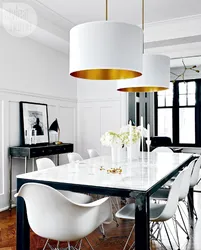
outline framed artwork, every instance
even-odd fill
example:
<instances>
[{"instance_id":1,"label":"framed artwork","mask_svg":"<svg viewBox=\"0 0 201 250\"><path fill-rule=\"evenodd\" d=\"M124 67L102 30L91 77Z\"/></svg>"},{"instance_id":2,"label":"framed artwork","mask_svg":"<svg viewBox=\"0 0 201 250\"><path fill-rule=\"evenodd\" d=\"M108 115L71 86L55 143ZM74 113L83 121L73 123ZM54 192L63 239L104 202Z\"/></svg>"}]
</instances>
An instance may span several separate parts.
<instances>
[{"instance_id":1,"label":"framed artwork","mask_svg":"<svg viewBox=\"0 0 201 250\"><path fill-rule=\"evenodd\" d=\"M31 143L27 142L27 137L32 136L34 136L34 144L48 144L49 142L49 136L48 127L49 129L48 122L48 113L47 104L36 103L26 102L20 102L20 107L21 125L22 145L26 145Z\"/></svg>"}]
</instances>

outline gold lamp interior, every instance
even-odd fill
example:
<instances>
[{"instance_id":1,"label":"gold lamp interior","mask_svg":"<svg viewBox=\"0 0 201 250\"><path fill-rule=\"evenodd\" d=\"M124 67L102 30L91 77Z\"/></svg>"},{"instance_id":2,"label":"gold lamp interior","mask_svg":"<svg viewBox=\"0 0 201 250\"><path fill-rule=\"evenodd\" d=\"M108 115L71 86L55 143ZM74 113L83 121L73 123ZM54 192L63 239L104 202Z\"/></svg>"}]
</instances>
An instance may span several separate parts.
<instances>
[{"instance_id":1,"label":"gold lamp interior","mask_svg":"<svg viewBox=\"0 0 201 250\"><path fill-rule=\"evenodd\" d=\"M142 75L140 72L133 71L129 70L119 69L91 69L87 70L84 70L72 72L70 75L74 77L79 78L91 80L111 80L124 79L128 79L138 77Z\"/></svg>"}]
</instances>

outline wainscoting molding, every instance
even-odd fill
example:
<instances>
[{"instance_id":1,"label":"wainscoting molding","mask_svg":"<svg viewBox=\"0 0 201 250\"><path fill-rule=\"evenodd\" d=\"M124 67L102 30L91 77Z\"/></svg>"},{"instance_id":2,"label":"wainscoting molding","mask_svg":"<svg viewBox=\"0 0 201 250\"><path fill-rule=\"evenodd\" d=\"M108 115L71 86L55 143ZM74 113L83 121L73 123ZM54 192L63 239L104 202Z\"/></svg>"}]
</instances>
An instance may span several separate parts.
<instances>
[{"instance_id":1,"label":"wainscoting molding","mask_svg":"<svg viewBox=\"0 0 201 250\"><path fill-rule=\"evenodd\" d=\"M110 154L110 148L102 146L100 142L100 138L102 134L109 130L117 131L118 132L121 126L126 124L128 115L127 112L127 96L125 93L122 95L120 95L120 98L113 98L104 99L106 98L92 99L88 99L78 100L78 110L77 115L78 123L78 137L77 141L78 151L84 158L88 158L87 149L92 148L96 149L100 154Z\"/></svg>"},{"instance_id":2,"label":"wainscoting molding","mask_svg":"<svg viewBox=\"0 0 201 250\"><path fill-rule=\"evenodd\" d=\"M10 146L15 146L20 144L20 130L19 101L26 101L40 103L44 103L48 104L49 125L53 122L55 118L58 118L59 123L61 130L61 141L74 143L76 149L77 130L76 132L77 122L77 99L62 98L51 96L47 96L43 94L32 93L2 89L0 89L0 156L1 157L0 162L0 212L8 208L9 184L9 163L8 150ZM13 187L13 195L16 191L16 175L20 174L24 172L24 161L21 159L14 159L13 164L13 177L12 181ZM61 163L66 163L67 159L66 155L61 157ZM30 172L31 168L31 164L29 164L28 169Z\"/></svg>"}]
</instances>

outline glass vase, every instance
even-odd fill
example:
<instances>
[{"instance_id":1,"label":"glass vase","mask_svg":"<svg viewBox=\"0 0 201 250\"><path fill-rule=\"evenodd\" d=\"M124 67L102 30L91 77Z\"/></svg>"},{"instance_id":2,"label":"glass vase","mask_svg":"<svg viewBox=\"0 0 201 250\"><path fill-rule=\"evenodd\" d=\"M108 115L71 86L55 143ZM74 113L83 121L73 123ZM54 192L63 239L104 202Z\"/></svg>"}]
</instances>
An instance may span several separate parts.
<instances>
[{"instance_id":1,"label":"glass vase","mask_svg":"<svg viewBox=\"0 0 201 250\"><path fill-rule=\"evenodd\" d=\"M111 153L112 163L116 163L121 162L122 154L121 150L122 152L122 147L120 146L111 146Z\"/></svg>"},{"instance_id":2,"label":"glass vase","mask_svg":"<svg viewBox=\"0 0 201 250\"><path fill-rule=\"evenodd\" d=\"M137 142L136 140L136 143L131 144L131 146L127 146L127 157L128 161L136 160L140 158L140 138Z\"/></svg>"}]
</instances>

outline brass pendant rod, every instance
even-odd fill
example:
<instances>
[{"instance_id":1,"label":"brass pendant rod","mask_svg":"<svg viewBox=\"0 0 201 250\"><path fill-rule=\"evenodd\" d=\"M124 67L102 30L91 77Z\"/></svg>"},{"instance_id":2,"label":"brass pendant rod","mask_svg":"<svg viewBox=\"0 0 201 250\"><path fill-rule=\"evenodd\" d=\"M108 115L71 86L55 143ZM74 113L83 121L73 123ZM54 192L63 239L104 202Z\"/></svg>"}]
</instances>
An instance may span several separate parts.
<instances>
[{"instance_id":1,"label":"brass pendant rod","mask_svg":"<svg viewBox=\"0 0 201 250\"><path fill-rule=\"evenodd\" d=\"M144 28L145 16L145 7L144 0L142 0L142 29L144 32Z\"/></svg>"},{"instance_id":2,"label":"brass pendant rod","mask_svg":"<svg viewBox=\"0 0 201 250\"><path fill-rule=\"evenodd\" d=\"M142 0L142 27L143 33L144 33L144 29L145 23L144 25L145 21L145 5L144 0ZM144 46L145 48L144 41L144 34L143 35L143 55L144 53Z\"/></svg>"},{"instance_id":3,"label":"brass pendant rod","mask_svg":"<svg viewBox=\"0 0 201 250\"><path fill-rule=\"evenodd\" d=\"M108 19L108 0L106 0L106 22Z\"/></svg>"}]
</instances>

